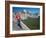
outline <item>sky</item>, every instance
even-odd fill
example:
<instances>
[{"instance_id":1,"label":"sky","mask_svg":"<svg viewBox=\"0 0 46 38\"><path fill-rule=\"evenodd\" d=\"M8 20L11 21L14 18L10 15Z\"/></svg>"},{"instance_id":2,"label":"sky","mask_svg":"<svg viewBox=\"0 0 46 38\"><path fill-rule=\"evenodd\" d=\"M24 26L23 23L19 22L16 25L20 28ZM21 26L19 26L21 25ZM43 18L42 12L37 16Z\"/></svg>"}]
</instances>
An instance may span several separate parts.
<instances>
[{"instance_id":1,"label":"sky","mask_svg":"<svg viewBox=\"0 0 46 38\"><path fill-rule=\"evenodd\" d=\"M29 11L33 14L38 13L40 12L40 8L31 8L19 7L13 7L12 10L13 8L13 13L15 13L20 12L24 10Z\"/></svg>"}]
</instances>

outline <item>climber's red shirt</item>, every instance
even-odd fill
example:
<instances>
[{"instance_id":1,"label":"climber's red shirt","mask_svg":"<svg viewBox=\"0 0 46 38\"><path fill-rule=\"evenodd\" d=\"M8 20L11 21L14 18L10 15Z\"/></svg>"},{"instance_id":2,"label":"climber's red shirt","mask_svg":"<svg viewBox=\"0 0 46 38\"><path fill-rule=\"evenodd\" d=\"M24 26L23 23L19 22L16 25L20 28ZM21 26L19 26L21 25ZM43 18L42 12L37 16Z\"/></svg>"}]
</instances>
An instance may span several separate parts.
<instances>
[{"instance_id":1,"label":"climber's red shirt","mask_svg":"<svg viewBox=\"0 0 46 38\"><path fill-rule=\"evenodd\" d=\"M16 19L18 20L22 19L20 17L20 15L16 15Z\"/></svg>"}]
</instances>

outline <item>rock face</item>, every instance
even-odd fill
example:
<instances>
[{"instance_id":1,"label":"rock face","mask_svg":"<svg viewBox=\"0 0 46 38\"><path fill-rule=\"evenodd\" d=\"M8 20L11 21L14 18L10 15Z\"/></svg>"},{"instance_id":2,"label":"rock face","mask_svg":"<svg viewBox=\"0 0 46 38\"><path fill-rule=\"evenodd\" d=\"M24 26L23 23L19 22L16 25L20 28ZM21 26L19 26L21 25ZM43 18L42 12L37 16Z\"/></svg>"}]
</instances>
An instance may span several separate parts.
<instances>
[{"instance_id":1,"label":"rock face","mask_svg":"<svg viewBox=\"0 0 46 38\"><path fill-rule=\"evenodd\" d=\"M27 11L25 10L21 11L23 12L19 12L22 20L28 19L27 18Z\"/></svg>"}]
</instances>

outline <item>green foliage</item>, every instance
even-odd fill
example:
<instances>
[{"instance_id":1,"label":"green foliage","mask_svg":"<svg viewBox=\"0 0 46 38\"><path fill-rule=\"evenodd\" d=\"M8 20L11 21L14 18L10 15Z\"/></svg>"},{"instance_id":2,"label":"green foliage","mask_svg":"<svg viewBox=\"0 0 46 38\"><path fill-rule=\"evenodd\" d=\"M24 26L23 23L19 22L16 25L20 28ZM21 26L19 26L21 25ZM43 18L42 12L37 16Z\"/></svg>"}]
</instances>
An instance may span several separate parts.
<instances>
[{"instance_id":1,"label":"green foliage","mask_svg":"<svg viewBox=\"0 0 46 38\"><path fill-rule=\"evenodd\" d=\"M24 20L21 21L28 26L31 30L40 29L40 17L36 18L29 18L28 16L28 19Z\"/></svg>"}]
</instances>

